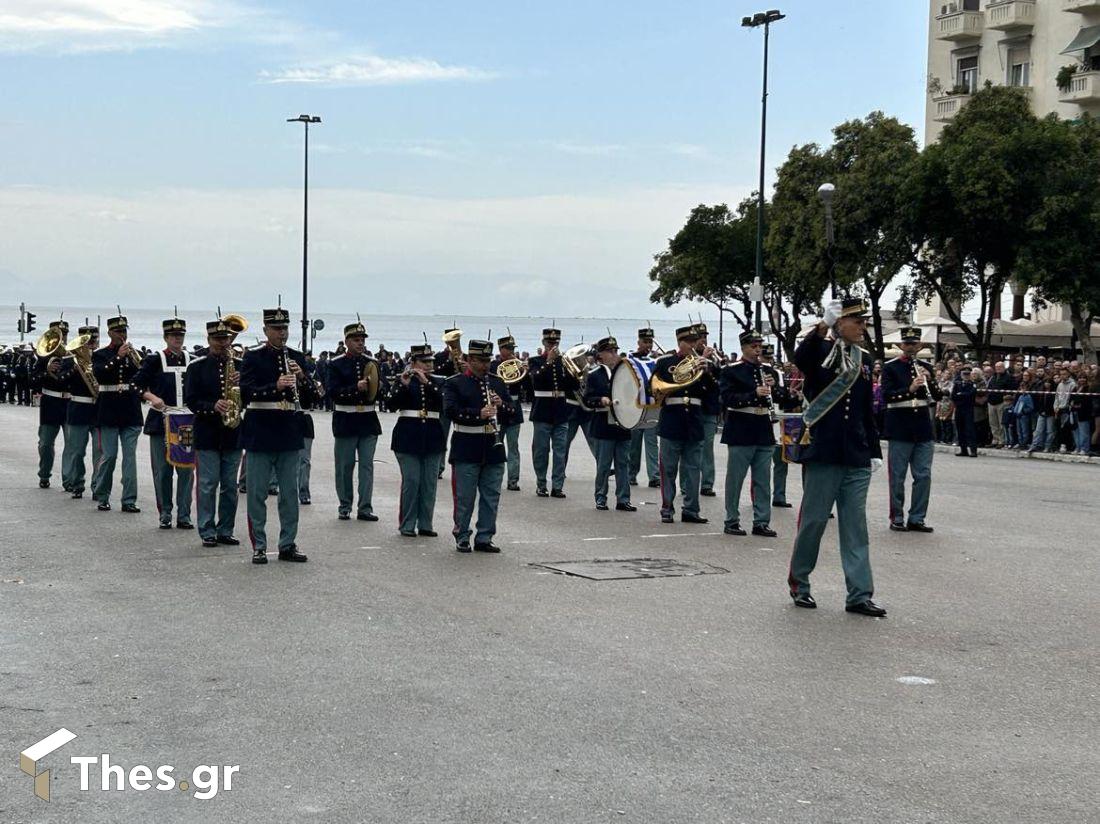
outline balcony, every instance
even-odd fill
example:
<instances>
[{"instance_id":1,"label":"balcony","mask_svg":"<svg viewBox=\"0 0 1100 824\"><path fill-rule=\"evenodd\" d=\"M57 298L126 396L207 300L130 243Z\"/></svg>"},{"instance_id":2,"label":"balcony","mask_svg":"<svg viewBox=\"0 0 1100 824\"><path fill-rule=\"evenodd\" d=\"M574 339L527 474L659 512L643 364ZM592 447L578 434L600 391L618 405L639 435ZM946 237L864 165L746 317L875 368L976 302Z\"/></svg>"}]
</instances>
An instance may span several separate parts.
<instances>
[{"instance_id":1,"label":"balcony","mask_svg":"<svg viewBox=\"0 0 1100 824\"><path fill-rule=\"evenodd\" d=\"M951 41L974 39L980 38L983 27L983 15L982 11L957 10L938 15L935 19L935 35L937 39ZM950 4L944 8L955 8L954 4Z\"/></svg>"},{"instance_id":2,"label":"balcony","mask_svg":"<svg viewBox=\"0 0 1100 824\"><path fill-rule=\"evenodd\" d=\"M938 96L932 99L933 110L932 119L937 122L946 123L952 121L958 113L971 98L971 94L951 94Z\"/></svg>"},{"instance_id":3,"label":"balcony","mask_svg":"<svg viewBox=\"0 0 1100 824\"><path fill-rule=\"evenodd\" d=\"M1036 0L996 0L996 2L990 2L986 8L986 28L997 30L1005 30L1030 28L1034 25Z\"/></svg>"},{"instance_id":4,"label":"balcony","mask_svg":"<svg viewBox=\"0 0 1100 824\"><path fill-rule=\"evenodd\" d=\"M1100 69L1091 71L1080 71L1070 77L1068 88L1059 90L1059 101L1065 103L1075 103L1086 105L1100 102Z\"/></svg>"},{"instance_id":5,"label":"balcony","mask_svg":"<svg viewBox=\"0 0 1100 824\"><path fill-rule=\"evenodd\" d=\"M1100 11L1100 0L1062 0L1062 7L1064 11L1073 12L1085 13L1089 12Z\"/></svg>"}]
</instances>

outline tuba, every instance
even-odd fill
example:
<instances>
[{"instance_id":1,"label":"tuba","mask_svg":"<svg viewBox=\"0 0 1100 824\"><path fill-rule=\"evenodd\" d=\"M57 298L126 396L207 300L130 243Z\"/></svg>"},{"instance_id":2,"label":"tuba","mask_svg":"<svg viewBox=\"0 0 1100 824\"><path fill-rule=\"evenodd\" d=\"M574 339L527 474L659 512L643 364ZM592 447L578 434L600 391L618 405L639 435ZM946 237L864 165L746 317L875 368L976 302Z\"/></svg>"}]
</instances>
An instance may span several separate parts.
<instances>
[{"instance_id":1,"label":"tuba","mask_svg":"<svg viewBox=\"0 0 1100 824\"><path fill-rule=\"evenodd\" d=\"M38 357L50 359L57 357L64 351L64 344L62 332L58 327L51 327L40 336L35 345L34 350Z\"/></svg>"},{"instance_id":2,"label":"tuba","mask_svg":"<svg viewBox=\"0 0 1100 824\"><path fill-rule=\"evenodd\" d=\"M448 348L450 357L456 372L462 372L465 368L465 358L461 349L461 337L463 333L460 329L454 329L443 334L442 340Z\"/></svg>"},{"instance_id":3,"label":"tuba","mask_svg":"<svg viewBox=\"0 0 1100 824\"><path fill-rule=\"evenodd\" d=\"M234 336L241 334L249 328L248 320L239 314L226 314L221 319L231 331Z\"/></svg>"},{"instance_id":4,"label":"tuba","mask_svg":"<svg viewBox=\"0 0 1100 824\"><path fill-rule=\"evenodd\" d=\"M65 345L65 351L72 355L77 370L89 391L93 399L98 397L99 385L94 375L89 348L94 338L88 334L81 334Z\"/></svg>"},{"instance_id":5,"label":"tuba","mask_svg":"<svg viewBox=\"0 0 1100 824\"><path fill-rule=\"evenodd\" d=\"M656 403L662 403L669 394L692 385L705 374L710 365L709 361L692 351L673 367L670 372L671 382L662 380L655 371L650 383L650 387Z\"/></svg>"}]
</instances>

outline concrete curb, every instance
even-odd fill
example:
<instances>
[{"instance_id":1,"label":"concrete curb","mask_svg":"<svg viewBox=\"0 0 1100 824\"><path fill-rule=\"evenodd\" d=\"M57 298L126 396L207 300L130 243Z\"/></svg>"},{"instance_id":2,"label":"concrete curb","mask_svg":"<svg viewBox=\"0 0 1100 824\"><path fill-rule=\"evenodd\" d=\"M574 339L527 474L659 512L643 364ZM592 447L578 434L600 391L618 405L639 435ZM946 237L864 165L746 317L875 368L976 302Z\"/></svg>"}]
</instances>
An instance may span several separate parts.
<instances>
[{"instance_id":1,"label":"concrete curb","mask_svg":"<svg viewBox=\"0 0 1100 824\"><path fill-rule=\"evenodd\" d=\"M1100 466L1100 458L1063 453L1052 453L1038 452L1029 455L1026 450L1018 450L978 448L978 456L1005 459L1034 460L1051 461L1055 462L1088 464ZM935 448L936 453L948 453L953 454L958 448L953 445L936 443Z\"/></svg>"}]
</instances>

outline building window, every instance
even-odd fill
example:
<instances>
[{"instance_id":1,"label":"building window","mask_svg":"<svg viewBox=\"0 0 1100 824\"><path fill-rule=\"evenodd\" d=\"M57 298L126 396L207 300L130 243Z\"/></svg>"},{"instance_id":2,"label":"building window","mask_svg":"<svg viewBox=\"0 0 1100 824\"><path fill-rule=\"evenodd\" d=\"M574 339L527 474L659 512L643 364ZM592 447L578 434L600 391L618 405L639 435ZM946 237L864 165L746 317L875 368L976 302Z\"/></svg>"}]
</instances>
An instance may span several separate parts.
<instances>
[{"instance_id":1,"label":"building window","mask_svg":"<svg viewBox=\"0 0 1100 824\"><path fill-rule=\"evenodd\" d=\"M958 58L956 65L956 76L955 85L960 88L971 94L975 93L978 88L978 56Z\"/></svg>"},{"instance_id":2,"label":"building window","mask_svg":"<svg viewBox=\"0 0 1100 824\"><path fill-rule=\"evenodd\" d=\"M1008 62L1007 85L1019 87L1025 87L1030 86L1031 53L1029 47L1008 49Z\"/></svg>"}]
</instances>

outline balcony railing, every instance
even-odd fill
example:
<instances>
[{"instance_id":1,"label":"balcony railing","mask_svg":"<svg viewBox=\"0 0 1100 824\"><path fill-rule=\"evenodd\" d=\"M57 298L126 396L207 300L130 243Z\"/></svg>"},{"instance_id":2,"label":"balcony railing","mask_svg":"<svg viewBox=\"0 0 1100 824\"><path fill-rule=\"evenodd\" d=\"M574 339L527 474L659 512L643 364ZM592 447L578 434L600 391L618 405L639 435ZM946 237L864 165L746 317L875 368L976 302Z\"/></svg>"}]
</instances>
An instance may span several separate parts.
<instances>
[{"instance_id":1,"label":"balcony railing","mask_svg":"<svg viewBox=\"0 0 1100 824\"><path fill-rule=\"evenodd\" d=\"M1085 13L1084 12L1100 11L1100 0L1062 0L1063 5L1062 7L1064 11Z\"/></svg>"},{"instance_id":2,"label":"balcony railing","mask_svg":"<svg viewBox=\"0 0 1100 824\"><path fill-rule=\"evenodd\" d=\"M971 98L971 94L952 94L934 97L932 101L933 107L932 119L938 122L946 123L951 121Z\"/></svg>"},{"instance_id":3,"label":"balcony railing","mask_svg":"<svg viewBox=\"0 0 1100 824\"><path fill-rule=\"evenodd\" d=\"M999 0L988 4L986 8L986 27L990 29L1003 30L1033 27L1035 18L1035 0Z\"/></svg>"},{"instance_id":4,"label":"balcony railing","mask_svg":"<svg viewBox=\"0 0 1100 824\"><path fill-rule=\"evenodd\" d=\"M935 19L935 30L937 38L943 40L959 40L980 38L983 27L984 16L982 11L958 10L939 15Z\"/></svg>"},{"instance_id":5,"label":"balcony railing","mask_svg":"<svg viewBox=\"0 0 1100 824\"><path fill-rule=\"evenodd\" d=\"M1079 71L1071 76L1067 87L1059 90L1059 100L1064 103L1071 103L1088 104L1100 102L1100 69L1091 71Z\"/></svg>"}]
</instances>

